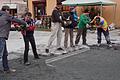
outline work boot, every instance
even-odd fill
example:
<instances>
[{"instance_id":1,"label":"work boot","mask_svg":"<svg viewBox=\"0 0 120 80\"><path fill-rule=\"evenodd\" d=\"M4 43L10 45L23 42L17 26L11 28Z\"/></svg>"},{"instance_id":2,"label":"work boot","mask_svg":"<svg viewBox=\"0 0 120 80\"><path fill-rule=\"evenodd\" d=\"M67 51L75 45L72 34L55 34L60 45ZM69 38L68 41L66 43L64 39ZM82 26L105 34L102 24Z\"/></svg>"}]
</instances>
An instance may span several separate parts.
<instances>
[{"instance_id":1,"label":"work boot","mask_svg":"<svg viewBox=\"0 0 120 80\"><path fill-rule=\"evenodd\" d=\"M47 53L49 53L49 49L46 48L45 51Z\"/></svg>"},{"instance_id":2,"label":"work boot","mask_svg":"<svg viewBox=\"0 0 120 80\"><path fill-rule=\"evenodd\" d=\"M57 50L64 50L64 49L60 47L61 48L57 48Z\"/></svg>"}]
</instances>

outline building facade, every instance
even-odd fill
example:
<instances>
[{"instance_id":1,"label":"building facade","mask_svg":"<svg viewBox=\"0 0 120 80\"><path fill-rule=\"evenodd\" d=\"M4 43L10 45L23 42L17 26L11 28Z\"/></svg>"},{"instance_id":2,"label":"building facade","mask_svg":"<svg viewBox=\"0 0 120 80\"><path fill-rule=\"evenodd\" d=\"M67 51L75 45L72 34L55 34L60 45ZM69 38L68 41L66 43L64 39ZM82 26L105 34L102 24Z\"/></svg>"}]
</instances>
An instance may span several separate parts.
<instances>
[{"instance_id":1,"label":"building facade","mask_svg":"<svg viewBox=\"0 0 120 80\"><path fill-rule=\"evenodd\" d=\"M56 4L56 0L28 0L28 7L30 12L32 12L33 16L34 17L38 17L44 15L51 15L52 11Z\"/></svg>"},{"instance_id":2,"label":"building facade","mask_svg":"<svg viewBox=\"0 0 120 80\"><path fill-rule=\"evenodd\" d=\"M11 15L15 16L18 15L22 15L20 14L24 13L26 7L27 8L26 2L25 2L22 0L2 0L0 4L0 8L4 5L8 5L10 7L10 11Z\"/></svg>"},{"instance_id":3,"label":"building facade","mask_svg":"<svg viewBox=\"0 0 120 80\"><path fill-rule=\"evenodd\" d=\"M42 15L45 15L50 16L52 12L52 11L56 5L56 1L58 0L28 0L28 7L30 12L32 12L33 16L34 17L38 17ZM119 23L120 19L120 13L119 15L120 9L120 0L111 0L117 3L116 9L115 6L103 6L103 17L107 20L108 24L115 23L117 28L118 26L120 29L120 21ZM78 17L81 13L81 7L76 7L77 9ZM67 8L66 6L65 8Z\"/></svg>"},{"instance_id":4,"label":"building facade","mask_svg":"<svg viewBox=\"0 0 120 80\"><path fill-rule=\"evenodd\" d=\"M116 7L114 6L107 6L103 8L103 15L110 25L112 22L115 23L117 28L120 28L120 0L111 0L117 3Z\"/></svg>"}]
</instances>

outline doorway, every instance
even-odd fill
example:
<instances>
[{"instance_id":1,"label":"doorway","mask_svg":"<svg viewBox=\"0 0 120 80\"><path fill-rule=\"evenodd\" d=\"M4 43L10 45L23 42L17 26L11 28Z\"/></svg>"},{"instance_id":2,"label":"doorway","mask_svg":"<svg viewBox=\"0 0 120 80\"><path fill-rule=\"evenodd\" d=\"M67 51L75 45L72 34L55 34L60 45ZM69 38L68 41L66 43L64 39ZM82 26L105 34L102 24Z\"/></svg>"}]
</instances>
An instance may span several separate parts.
<instances>
[{"instance_id":1,"label":"doorway","mask_svg":"<svg viewBox=\"0 0 120 80\"><path fill-rule=\"evenodd\" d=\"M45 0L43 1L33 1L34 14L35 19L36 18L39 18L41 16L46 15L46 1Z\"/></svg>"}]
</instances>

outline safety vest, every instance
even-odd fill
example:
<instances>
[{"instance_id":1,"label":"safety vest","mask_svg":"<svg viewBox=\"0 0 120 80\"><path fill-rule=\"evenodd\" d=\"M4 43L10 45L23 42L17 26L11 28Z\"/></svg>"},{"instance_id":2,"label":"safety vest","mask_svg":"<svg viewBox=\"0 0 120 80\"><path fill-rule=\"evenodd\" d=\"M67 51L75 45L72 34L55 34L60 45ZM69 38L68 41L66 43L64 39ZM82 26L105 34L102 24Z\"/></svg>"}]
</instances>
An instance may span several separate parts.
<instances>
[{"instance_id":1,"label":"safety vest","mask_svg":"<svg viewBox=\"0 0 120 80\"><path fill-rule=\"evenodd\" d=\"M94 18L99 17L100 17L100 22L101 28L104 28L102 29L106 31L108 29L108 25L106 20L102 17L101 16L97 16ZM96 26L97 26L97 25L96 24Z\"/></svg>"}]
</instances>

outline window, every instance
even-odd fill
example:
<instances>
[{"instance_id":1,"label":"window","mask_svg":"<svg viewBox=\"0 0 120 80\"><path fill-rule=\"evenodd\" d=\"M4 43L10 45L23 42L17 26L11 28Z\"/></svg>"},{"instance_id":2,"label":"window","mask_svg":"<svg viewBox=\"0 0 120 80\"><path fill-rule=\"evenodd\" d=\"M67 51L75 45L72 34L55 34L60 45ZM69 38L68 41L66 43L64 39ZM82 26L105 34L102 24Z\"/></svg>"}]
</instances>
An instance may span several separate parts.
<instances>
[{"instance_id":1,"label":"window","mask_svg":"<svg viewBox=\"0 0 120 80\"><path fill-rule=\"evenodd\" d=\"M33 0L34 12L34 17L39 17L43 15L46 15L46 2L34 1Z\"/></svg>"}]
</instances>

